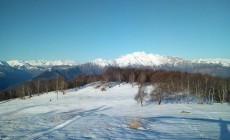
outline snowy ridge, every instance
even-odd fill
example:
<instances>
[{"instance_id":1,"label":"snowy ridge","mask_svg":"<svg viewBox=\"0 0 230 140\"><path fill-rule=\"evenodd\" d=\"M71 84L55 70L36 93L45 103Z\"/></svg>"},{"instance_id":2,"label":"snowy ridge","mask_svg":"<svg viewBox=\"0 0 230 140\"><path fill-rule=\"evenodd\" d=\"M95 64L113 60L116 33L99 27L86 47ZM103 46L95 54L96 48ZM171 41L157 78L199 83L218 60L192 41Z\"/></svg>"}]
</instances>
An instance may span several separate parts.
<instances>
[{"instance_id":1,"label":"snowy ridge","mask_svg":"<svg viewBox=\"0 0 230 140\"><path fill-rule=\"evenodd\" d=\"M144 52L135 52L133 53L124 55L112 60L106 60L101 58L93 60L94 61L88 62L94 65L96 65L103 68L104 67L110 66L117 67L154 67L167 66L173 67L191 66L194 64L220 64L221 66L230 67L230 59L223 59L219 58L213 59L207 59L191 60L187 60L179 57L169 56L165 56L154 54L148 54ZM54 66L64 66L62 65L69 66L75 66L80 64L73 60L68 60L64 61L58 60L54 61L38 60L25 61L19 60L12 60L5 62L9 65L16 68L23 69L21 68L28 69L40 69L37 67L50 68ZM0 65L4 65L4 63L0 62Z\"/></svg>"},{"instance_id":2,"label":"snowy ridge","mask_svg":"<svg viewBox=\"0 0 230 140\"><path fill-rule=\"evenodd\" d=\"M25 67L27 69L39 69L36 67L42 67L49 68L53 66L61 66L65 65L69 66L73 66L79 64L75 61L69 60L64 61L58 60L54 61L40 60L23 61L21 60L10 60L12 61L7 61L8 64L13 67L20 68Z\"/></svg>"},{"instance_id":3,"label":"snowy ridge","mask_svg":"<svg viewBox=\"0 0 230 140\"><path fill-rule=\"evenodd\" d=\"M135 52L133 53L124 55L116 59L110 60L101 59L97 59L91 62L92 63L98 65L102 67L110 66L119 67L129 67L129 66L133 67L137 66L138 67L142 66L146 67L161 66L165 65L172 66L180 66L184 65L203 64L219 64L226 67L230 67L230 59L223 59L219 58L213 59L205 59L193 60L195 61L184 59L179 57L169 56L165 56L154 54L148 54L144 52Z\"/></svg>"},{"instance_id":4,"label":"snowy ridge","mask_svg":"<svg viewBox=\"0 0 230 140\"><path fill-rule=\"evenodd\" d=\"M116 59L111 60L97 59L91 62L93 64L100 65L98 66L104 67L108 66L119 67L129 67L129 66L133 67L137 66L138 67L142 66L145 67L159 66L164 65L170 65L174 66L178 65L182 63L192 63L191 61L180 58L179 57L163 56L155 54L147 54L144 52L135 52L133 53L124 55Z\"/></svg>"},{"instance_id":5,"label":"snowy ridge","mask_svg":"<svg viewBox=\"0 0 230 140\"><path fill-rule=\"evenodd\" d=\"M91 62L91 63L95 65L97 65L101 67L105 67L109 65L109 62L108 61L104 59L99 58L94 60Z\"/></svg>"},{"instance_id":6,"label":"snowy ridge","mask_svg":"<svg viewBox=\"0 0 230 140\"><path fill-rule=\"evenodd\" d=\"M133 66L137 65L148 66L156 65L157 66L162 64L165 63L163 57L158 55L147 54L144 52L133 52L135 53L125 55L120 57L120 58L110 61L112 62L112 65L115 65L120 67Z\"/></svg>"},{"instance_id":7,"label":"snowy ridge","mask_svg":"<svg viewBox=\"0 0 230 140\"><path fill-rule=\"evenodd\" d=\"M214 59L212 58L206 58L208 59L203 59L195 60L194 62L198 63L211 64L219 64L226 67L230 67L230 59L215 58Z\"/></svg>"}]
</instances>

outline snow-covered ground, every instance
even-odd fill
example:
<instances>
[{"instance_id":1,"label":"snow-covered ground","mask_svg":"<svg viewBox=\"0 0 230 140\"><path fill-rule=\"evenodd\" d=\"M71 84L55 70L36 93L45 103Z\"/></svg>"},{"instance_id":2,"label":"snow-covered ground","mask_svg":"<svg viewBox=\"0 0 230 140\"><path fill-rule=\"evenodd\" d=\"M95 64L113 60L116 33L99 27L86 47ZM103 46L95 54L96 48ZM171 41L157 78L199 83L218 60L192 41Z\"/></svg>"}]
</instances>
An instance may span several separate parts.
<instances>
[{"instance_id":1,"label":"snow-covered ground","mask_svg":"<svg viewBox=\"0 0 230 140\"><path fill-rule=\"evenodd\" d=\"M152 104L147 104L143 107L136 103L134 97L137 91L137 86L132 87L130 84L123 84L120 86L115 84L107 86L106 91L101 91L101 87L96 84L86 86L76 91L74 89L66 91L65 95L59 92L59 97L57 101L57 94L54 92L33 97L25 100L17 99L0 102L0 139L58 139L134 139L138 140L145 139L230 139L230 106L227 104L202 105L198 104L164 104L160 105Z\"/></svg>"}]
</instances>

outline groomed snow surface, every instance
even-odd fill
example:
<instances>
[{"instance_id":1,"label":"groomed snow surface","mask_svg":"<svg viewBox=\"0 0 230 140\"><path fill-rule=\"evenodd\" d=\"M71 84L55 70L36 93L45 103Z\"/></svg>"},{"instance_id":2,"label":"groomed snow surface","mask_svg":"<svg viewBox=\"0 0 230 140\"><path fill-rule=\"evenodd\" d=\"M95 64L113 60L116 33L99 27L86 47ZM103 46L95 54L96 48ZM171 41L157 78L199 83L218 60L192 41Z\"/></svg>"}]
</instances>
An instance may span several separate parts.
<instances>
[{"instance_id":1,"label":"groomed snow surface","mask_svg":"<svg viewBox=\"0 0 230 140\"><path fill-rule=\"evenodd\" d=\"M133 140L152 139L230 139L230 106L227 104L219 104L209 105L192 103L194 104L167 104L157 105L154 103L149 104L145 103L143 108L135 102L134 97L138 89L137 85L133 87L129 84L123 84L119 85L114 83L103 85L99 83L94 83L78 89L67 90L64 96L60 91L57 101L57 93L53 92L23 100L21 99L17 99L0 102L0 139L29 139L89 139L135 139ZM104 86L107 91L100 91Z\"/></svg>"}]
</instances>

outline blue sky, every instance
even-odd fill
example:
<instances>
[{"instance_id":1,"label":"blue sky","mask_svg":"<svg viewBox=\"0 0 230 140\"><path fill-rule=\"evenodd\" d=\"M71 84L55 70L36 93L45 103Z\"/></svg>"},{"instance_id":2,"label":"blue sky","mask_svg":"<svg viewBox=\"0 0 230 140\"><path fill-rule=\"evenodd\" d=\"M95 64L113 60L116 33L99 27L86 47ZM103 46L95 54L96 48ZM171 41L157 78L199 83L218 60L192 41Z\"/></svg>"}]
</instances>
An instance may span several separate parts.
<instances>
[{"instance_id":1,"label":"blue sky","mask_svg":"<svg viewBox=\"0 0 230 140\"><path fill-rule=\"evenodd\" d=\"M177 56L190 59L219 57L224 58L230 58L230 0L19 0L0 0L0 60L10 60L14 59L29 60L37 60L41 59L54 60L75 60L83 62L89 61L98 58L112 59L125 54L140 51L163 55Z\"/></svg>"}]
</instances>

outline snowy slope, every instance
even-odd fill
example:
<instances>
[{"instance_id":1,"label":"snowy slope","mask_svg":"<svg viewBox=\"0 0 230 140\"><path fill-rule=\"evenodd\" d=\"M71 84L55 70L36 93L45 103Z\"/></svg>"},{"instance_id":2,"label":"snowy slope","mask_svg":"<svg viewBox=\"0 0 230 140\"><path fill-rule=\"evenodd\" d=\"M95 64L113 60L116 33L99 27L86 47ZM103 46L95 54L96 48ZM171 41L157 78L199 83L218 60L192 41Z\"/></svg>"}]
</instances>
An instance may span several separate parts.
<instances>
[{"instance_id":1,"label":"snowy slope","mask_svg":"<svg viewBox=\"0 0 230 140\"><path fill-rule=\"evenodd\" d=\"M86 139L134 139L138 140L143 139L220 139L228 139L230 136L230 118L229 105L214 104L213 106L208 105L188 104L165 104L161 105L149 104L142 107L134 101L134 97L137 90L137 86L133 87L128 84L119 85L110 84L111 88L107 86L107 90L102 92L98 86L96 82L95 85L89 85L77 90L68 90L65 95L59 93L59 98L57 101L57 94L54 92L34 97L24 100L18 99L0 102L0 139ZM190 113L181 113L186 111Z\"/></svg>"}]
</instances>

